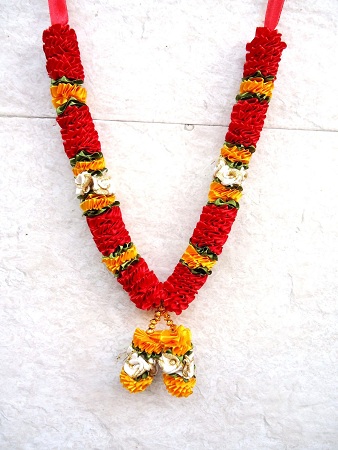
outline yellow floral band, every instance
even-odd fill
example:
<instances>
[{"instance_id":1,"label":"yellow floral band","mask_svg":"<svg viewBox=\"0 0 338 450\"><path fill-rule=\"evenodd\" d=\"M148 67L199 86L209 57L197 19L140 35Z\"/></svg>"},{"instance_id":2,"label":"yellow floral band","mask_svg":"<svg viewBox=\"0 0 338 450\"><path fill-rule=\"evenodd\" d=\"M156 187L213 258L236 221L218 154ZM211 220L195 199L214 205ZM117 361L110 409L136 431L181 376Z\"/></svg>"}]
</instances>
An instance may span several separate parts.
<instances>
[{"instance_id":1,"label":"yellow floral band","mask_svg":"<svg viewBox=\"0 0 338 450\"><path fill-rule=\"evenodd\" d=\"M87 95L86 89L76 84L74 85L67 83L61 83L55 86L52 85L50 88L52 99L53 107L57 108L67 103L70 99L74 99L82 103L85 103Z\"/></svg>"},{"instance_id":2,"label":"yellow floral band","mask_svg":"<svg viewBox=\"0 0 338 450\"><path fill-rule=\"evenodd\" d=\"M129 263L137 258L138 254L136 247L133 244L131 247L126 249L120 253L107 256L102 258L102 261L111 272L115 275L117 275L121 269L121 267L127 263Z\"/></svg>"},{"instance_id":3,"label":"yellow floral band","mask_svg":"<svg viewBox=\"0 0 338 450\"><path fill-rule=\"evenodd\" d=\"M105 167L105 161L103 157L102 158L91 160L93 161L78 161L72 169L74 175L76 176L85 171L92 171L103 170Z\"/></svg>"}]
</instances>

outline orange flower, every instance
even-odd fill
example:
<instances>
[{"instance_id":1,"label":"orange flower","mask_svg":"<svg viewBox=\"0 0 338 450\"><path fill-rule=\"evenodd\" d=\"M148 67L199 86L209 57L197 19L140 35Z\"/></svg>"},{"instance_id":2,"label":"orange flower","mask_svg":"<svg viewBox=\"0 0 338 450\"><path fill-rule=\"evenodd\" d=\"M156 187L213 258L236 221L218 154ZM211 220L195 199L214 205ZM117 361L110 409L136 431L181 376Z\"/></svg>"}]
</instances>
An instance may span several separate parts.
<instances>
[{"instance_id":1,"label":"orange flower","mask_svg":"<svg viewBox=\"0 0 338 450\"><path fill-rule=\"evenodd\" d=\"M236 162L241 162L244 164L248 164L252 155L250 151L246 150L241 150L237 148L239 147L233 146L234 147L229 147L226 145L224 145L221 150L221 156L228 159L229 161Z\"/></svg>"},{"instance_id":2,"label":"orange flower","mask_svg":"<svg viewBox=\"0 0 338 450\"><path fill-rule=\"evenodd\" d=\"M183 326L179 325L174 332L170 330L164 330L161 332L160 339L163 345L163 351L171 349L173 353L178 356L183 355L192 348L191 335L191 331Z\"/></svg>"},{"instance_id":3,"label":"orange flower","mask_svg":"<svg viewBox=\"0 0 338 450\"><path fill-rule=\"evenodd\" d=\"M109 270L115 274L120 268L121 265L126 262L133 259L138 255L137 250L135 246L134 245L121 254L117 256L112 258L110 257L104 257L102 258L102 262L106 265Z\"/></svg>"},{"instance_id":4,"label":"orange flower","mask_svg":"<svg viewBox=\"0 0 338 450\"><path fill-rule=\"evenodd\" d=\"M189 380L190 381L185 382L182 377L174 377L167 374L163 374L163 380L169 393L174 396L179 397L187 397L193 393L193 389L196 383L196 378L194 377Z\"/></svg>"},{"instance_id":5,"label":"orange flower","mask_svg":"<svg viewBox=\"0 0 338 450\"><path fill-rule=\"evenodd\" d=\"M71 97L85 104L87 94L86 89L78 85L74 85L66 83L61 83L56 86L51 86L50 90L51 90L52 99L53 107L57 108L67 102Z\"/></svg>"},{"instance_id":6,"label":"orange flower","mask_svg":"<svg viewBox=\"0 0 338 450\"><path fill-rule=\"evenodd\" d=\"M181 259L191 268L193 269L202 266L208 269L212 268L216 262L216 260L211 260L208 256L202 255L199 254L192 245L189 245L186 250Z\"/></svg>"},{"instance_id":7,"label":"orange flower","mask_svg":"<svg viewBox=\"0 0 338 450\"><path fill-rule=\"evenodd\" d=\"M100 158L92 161L78 161L74 167L72 169L75 176L85 171L92 170L101 170L105 167L105 163L104 158Z\"/></svg>"},{"instance_id":8,"label":"orange flower","mask_svg":"<svg viewBox=\"0 0 338 450\"><path fill-rule=\"evenodd\" d=\"M264 81L262 78L258 78L254 80L246 80L241 83L240 88L240 93L247 93L245 92L255 93L268 96L271 97L274 86L273 82L271 81L264 83Z\"/></svg>"},{"instance_id":9,"label":"orange flower","mask_svg":"<svg viewBox=\"0 0 338 450\"><path fill-rule=\"evenodd\" d=\"M210 186L210 190L208 196L208 200L209 202L213 202L220 198L221 199L225 201L232 199L238 202L242 196L242 192L236 189L234 189L228 188L220 183L213 181Z\"/></svg>"},{"instance_id":10,"label":"orange flower","mask_svg":"<svg viewBox=\"0 0 338 450\"><path fill-rule=\"evenodd\" d=\"M144 391L152 382L153 381L153 377L149 376L146 378L141 378L139 381L135 380L128 375L126 373L122 368L122 370L120 374L120 382L122 383L123 387L127 389L130 393L136 393Z\"/></svg>"},{"instance_id":11,"label":"orange flower","mask_svg":"<svg viewBox=\"0 0 338 450\"><path fill-rule=\"evenodd\" d=\"M84 211L92 210L93 209L98 210L115 202L115 195L107 196L92 194L90 194L80 205L81 209Z\"/></svg>"},{"instance_id":12,"label":"orange flower","mask_svg":"<svg viewBox=\"0 0 338 450\"><path fill-rule=\"evenodd\" d=\"M137 328L134 333L133 340L133 344L137 347L143 351L145 351L149 354L154 353L161 353L163 350L163 343L161 343L161 331L155 331L153 334L149 335L143 330L139 328Z\"/></svg>"}]
</instances>

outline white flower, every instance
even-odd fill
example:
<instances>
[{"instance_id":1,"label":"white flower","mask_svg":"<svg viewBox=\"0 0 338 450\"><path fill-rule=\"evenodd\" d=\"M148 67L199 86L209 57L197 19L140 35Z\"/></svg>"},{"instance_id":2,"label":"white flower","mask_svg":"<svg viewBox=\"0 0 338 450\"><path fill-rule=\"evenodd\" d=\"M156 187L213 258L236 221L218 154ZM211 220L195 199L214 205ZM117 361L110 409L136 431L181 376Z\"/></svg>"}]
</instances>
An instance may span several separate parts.
<instances>
[{"instance_id":1,"label":"white flower","mask_svg":"<svg viewBox=\"0 0 338 450\"><path fill-rule=\"evenodd\" d=\"M93 192L97 194L106 195L110 195L114 194L114 191L112 183L111 178L109 175L105 174L100 176L94 175L93 178L93 183L94 181L93 188Z\"/></svg>"},{"instance_id":2,"label":"white flower","mask_svg":"<svg viewBox=\"0 0 338 450\"><path fill-rule=\"evenodd\" d=\"M182 375L184 378L188 379L192 378L195 374L194 354L193 352L189 355L185 355L183 360L183 364Z\"/></svg>"},{"instance_id":3,"label":"white flower","mask_svg":"<svg viewBox=\"0 0 338 450\"><path fill-rule=\"evenodd\" d=\"M164 373L169 374L171 374L178 373L183 367L182 363L178 357L170 353L163 353L159 359L158 358L158 362Z\"/></svg>"},{"instance_id":4,"label":"white flower","mask_svg":"<svg viewBox=\"0 0 338 450\"><path fill-rule=\"evenodd\" d=\"M163 353L159 359L158 358L158 362L164 373L169 374L176 374L186 379L189 379L193 377L195 373L194 356L193 352L189 355L185 355L182 361L175 355L168 353Z\"/></svg>"},{"instance_id":5,"label":"white flower","mask_svg":"<svg viewBox=\"0 0 338 450\"><path fill-rule=\"evenodd\" d=\"M242 167L239 169L229 167L225 161L221 156L217 162L217 165L214 172L214 177L217 177L223 185L228 186L235 185L241 185L243 181L247 175L247 171Z\"/></svg>"},{"instance_id":6,"label":"white flower","mask_svg":"<svg viewBox=\"0 0 338 450\"><path fill-rule=\"evenodd\" d=\"M147 361L136 351L131 347L129 347L127 352L128 356L123 368L124 370L130 377L135 379L141 376L144 372L149 372L153 375L156 371L156 364L153 358L151 358Z\"/></svg>"},{"instance_id":7,"label":"white flower","mask_svg":"<svg viewBox=\"0 0 338 450\"><path fill-rule=\"evenodd\" d=\"M76 190L76 195L80 196L90 192L91 189L93 185L93 178L89 172L85 171L81 173L75 178Z\"/></svg>"},{"instance_id":8,"label":"white flower","mask_svg":"<svg viewBox=\"0 0 338 450\"><path fill-rule=\"evenodd\" d=\"M91 191L96 194L103 195L110 195L114 194L114 191L111 179L111 177L106 173L102 175L91 175L89 172L85 171L78 175L75 179L76 189L76 196L83 196Z\"/></svg>"}]
</instances>

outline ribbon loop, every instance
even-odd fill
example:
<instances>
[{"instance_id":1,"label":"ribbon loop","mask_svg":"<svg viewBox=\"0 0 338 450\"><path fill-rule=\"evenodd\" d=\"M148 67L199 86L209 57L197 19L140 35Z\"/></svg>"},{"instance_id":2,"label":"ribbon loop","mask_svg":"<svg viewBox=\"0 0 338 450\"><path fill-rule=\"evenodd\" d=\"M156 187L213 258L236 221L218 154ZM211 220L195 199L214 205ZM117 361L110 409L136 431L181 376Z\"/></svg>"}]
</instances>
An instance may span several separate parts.
<instances>
[{"instance_id":1,"label":"ribbon loop","mask_svg":"<svg viewBox=\"0 0 338 450\"><path fill-rule=\"evenodd\" d=\"M50 14L51 22L52 25L59 24L64 25L68 24L68 12L67 7L66 0L48 0Z\"/></svg>"},{"instance_id":2,"label":"ribbon loop","mask_svg":"<svg viewBox=\"0 0 338 450\"><path fill-rule=\"evenodd\" d=\"M276 28L278 24L285 0L268 0L268 3L265 18L264 26L272 30L276 29Z\"/></svg>"}]
</instances>

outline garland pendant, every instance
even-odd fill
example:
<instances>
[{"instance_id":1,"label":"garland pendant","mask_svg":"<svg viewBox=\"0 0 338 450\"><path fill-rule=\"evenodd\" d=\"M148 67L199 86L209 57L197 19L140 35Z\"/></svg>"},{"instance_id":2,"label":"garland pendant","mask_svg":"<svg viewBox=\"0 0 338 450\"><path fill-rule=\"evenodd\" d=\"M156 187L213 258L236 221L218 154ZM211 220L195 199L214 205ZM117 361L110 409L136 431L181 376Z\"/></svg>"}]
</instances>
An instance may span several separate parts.
<instances>
[{"instance_id":1,"label":"garland pendant","mask_svg":"<svg viewBox=\"0 0 338 450\"><path fill-rule=\"evenodd\" d=\"M153 318L150 321L147 330L137 328L134 333L132 342L127 351L127 356L120 374L120 380L124 388L133 393L143 392L152 382L159 369L163 371L163 381L169 393L174 396L179 397L187 397L192 394L196 381L194 357L193 345L191 341L191 331L182 325L176 326L163 305L156 308ZM156 326L163 317L169 329L156 331Z\"/></svg>"}]
</instances>

